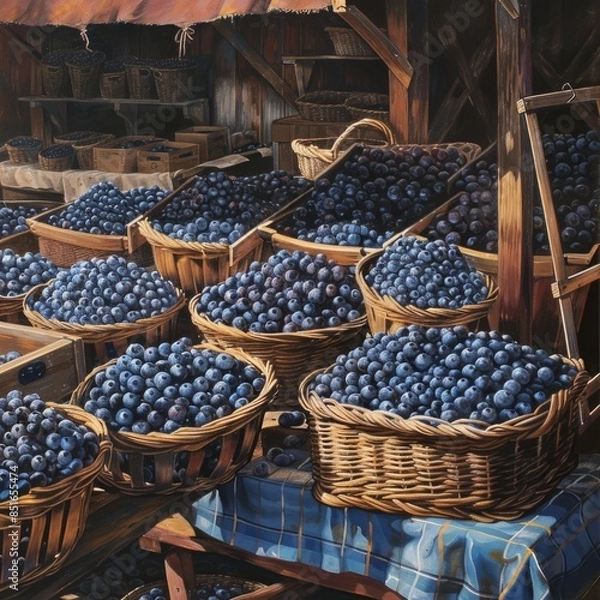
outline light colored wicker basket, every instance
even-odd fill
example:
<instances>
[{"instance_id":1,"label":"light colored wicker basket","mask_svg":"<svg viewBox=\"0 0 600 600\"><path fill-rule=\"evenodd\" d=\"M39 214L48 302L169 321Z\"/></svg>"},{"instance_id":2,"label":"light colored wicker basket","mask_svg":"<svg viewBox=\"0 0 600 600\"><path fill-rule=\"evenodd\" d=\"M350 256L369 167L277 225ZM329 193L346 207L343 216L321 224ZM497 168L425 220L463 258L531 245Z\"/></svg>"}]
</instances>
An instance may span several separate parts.
<instances>
[{"instance_id":1,"label":"light colored wicker basket","mask_svg":"<svg viewBox=\"0 0 600 600\"><path fill-rule=\"evenodd\" d=\"M53 171L65 171L73 168L75 164L75 152L71 144L55 144L45 148L39 152L38 157L39 165L42 170ZM65 149L66 154L57 157L49 156L48 154L58 147Z\"/></svg>"},{"instance_id":2,"label":"light colored wicker basket","mask_svg":"<svg viewBox=\"0 0 600 600\"><path fill-rule=\"evenodd\" d=\"M371 146L394 144L396 140L394 134L386 124L381 121L369 118L365 118L350 125L336 138L294 139L291 143L291 147L297 158L300 172L305 177L313 180L317 178L319 174L338 158L340 154L346 150L354 143L360 143ZM369 127L385 135L385 140L379 139L362 139L352 135L357 129Z\"/></svg>"},{"instance_id":3,"label":"light colored wicker basket","mask_svg":"<svg viewBox=\"0 0 600 600\"><path fill-rule=\"evenodd\" d=\"M105 466L111 449L105 424L79 407L47 402L47 406L58 408L76 423L85 425L100 437L100 450L94 462L73 475L46 487L35 488L29 493L18 498L18 514L15 522L10 515L11 500L0 503L0 547L4 558L0 558L0 593L10 595L9 589L11 585L9 549L14 548L14 531L18 532L19 556L25 557L24 570L18 577L18 589L58 571L73 550L84 530L88 513L90 497L98 475ZM19 543L26 534L30 541L25 544Z\"/></svg>"},{"instance_id":4,"label":"light colored wicker basket","mask_svg":"<svg viewBox=\"0 0 600 600\"><path fill-rule=\"evenodd\" d=\"M145 344L157 344L174 336L179 313L185 304L185 298L182 292L176 288L177 300L173 305L163 312L153 317L141 319L133 323L123 323L108 325L83 325L65 322L54 319L47 319L31 308L34 300L41 292L43 288L51 284L52 280L46 284L37 286L28 291L23 302L23 314L32 326L80 337L84 343L88 370L105 361L111 356L124 352L131 341L140 341Z\"/></svg>"},{"instance_id":5,"label":"light colored wicker basket","mask_svg":"<svg viewBox=\"0 0 600 600\"><path fill-rule=\"evenodd\" d=\"M113 454L109 465L100 476L100 480L106 485L128 495L169 494L177 492L201 492L208 491L232 479L238 470L250 460L260 432L264 413L277 392L277 385L272 366L238 348L226 351L235 358L253 366L265 376L265 384L259 395L246 405L221 418L200 427L183 427L171 433L152 432L146 435L130 432L108 431L113 445ZM93 386L95 374L117 361L113 360L93 370L73 393L69 403L81 406L85 404L87 392ZM177 456L184 451L189 454L183 482L174 478L174 466ZM216 466L207 465L207 452L216 442L221 445ZM149 482L144 471L144 462L154 462L154 482ZM223 352L223 347L211 344L200 344L197 348Z\"/></svg>"},{"instance_id":6,"label":"light colored wicker basket","mask_svg":"<svg viewBox=\"0 0 600 600\"><path fill-rule=\"evenodd\" d=\"M284 332L276 333L267 333L245 332L229 325L213 323L205 314L198 312L199 294L188 303L192 323L208 341L226 348L242 348L251 355L258 357L273 364L277 378L280 383L280 390L274 406L284 409L298 406L298 385L306 374L317 368L324 368L341 352L363 341L366 330L366 315L355 320L338 326L291 333Z\"/></svg>"},{"instance_id":7,"label":"light colored wicker basket","mask_svg":"<svg viewBox=\"0 0 600 600\"><path fill-rule=\"evenodd\" d=\"M88 130L83 130L79 131L75 131L62 134L55 135L53 139L54 144L70 144L72 145L97 136L100 135L99 132Z\"/></svg>"},{"instance_id":8,"label":"light colored wicker basket","mask_svg":"<svg viewBox=\"0 0 600 600\"><path fill-rule=\"evenodd\" d=\"M578 401L589 379L582 362L563 359L580 369L570 389L557 392L532 413L480 430L467 420L449 422L422 416L407 419L382 411L374 411L321 398L307 389L316 372L310 375L301 383L299 401L309 416L315 497L326 505L337 507L354 507L391 513L403 512L414 516L459 518L483 521L516 519L532 509L548 495L577 462L575 445L578 429Z\"/></svg>"},{"instance_id":9,"label":"light colored wicker basket","mask_svg":"<svg viewBox=\"0 0 600 600\"><path fill-rule=\"evenodd\" d=\"M363 295L370 333L380 332L393 333L400 327L414 324L426 327L451 327L457 325L463 325L472 329L476 328L481 321L486 319L498 296L498 289L493 279L488 274L480 273L488 289L488 294L485 300L477 304L463 306L456 309L434 308L421 309L412 305L402 305L390 296L383 296L367 284L366 276L383 254L385 250L379 250L361 259L356 268L356 281Z\"/></svg>"},{"instance_id":10,"label":"light colored wicker basket","mask_svg":"<svg viewBox=\"0 0 600 600\"><path fill-rule=\"evenodd\" d=\"M43 147L43 141L37 138L33 138L26 136L18 136L7 141L5 147L10 161L14 163L32 163L38 161L38 155ZM32 145L28 146L14 145L24 138L31 140Z\"/></svg>"},{"instance_id":11,"label":"light colored wicker basket","mask_svg":"<svg viewBox=\"0 0 600 600\"><path fill-rule=\"evenodd\" d=\"M384 94L370 93L354 94L348 98L345 103L346 108L354 119L370 118L379 120L389 125L390 121L389 96Z\"/></svg>"},{"instance_id":12,"label":"light colored wicker basket","mask_svg":"<svg viewBox=\"0 0 600 600\"><path fill-rule=\"evenodd\" d=\"M108 143L114 140L115 136L112 134L96 134L96 135L74 143L73 148L76 154L77 164L80 169L92 170L94 167L94 155L93 151L94 147L104 143Z\"/></svg>"},{"instance_id":13,"label":"light colored wicker basket","mask_svg":"<svg viewBox=\"0 0 600 600\"><path fill-rule=\"evenodd\" d=\"M302 117L307 120L314 121L341 122L351 120L351 116L345 106L346 99L355 92L325 90L321 90L307 93L297 98L295 104Z\"/></svg>"}]
</instances>

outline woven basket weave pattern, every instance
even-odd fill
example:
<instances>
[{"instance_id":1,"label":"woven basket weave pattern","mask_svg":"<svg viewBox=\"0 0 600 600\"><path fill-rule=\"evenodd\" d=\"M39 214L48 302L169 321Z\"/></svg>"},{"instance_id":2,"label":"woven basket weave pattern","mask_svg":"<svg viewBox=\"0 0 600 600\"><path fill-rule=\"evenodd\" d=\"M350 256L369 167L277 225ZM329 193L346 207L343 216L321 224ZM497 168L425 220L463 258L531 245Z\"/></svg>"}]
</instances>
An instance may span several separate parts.
<instances>
[{"instance_id":1,"label":"woven basket weave pattern","mask_svg":"<svg viewBox=\"0 0 600 600\"><path fill-rule=\"evenodd\" d=\"M310 92L299 97L296 101L296 106L302 117L307 120L316 121L327 121L329 122L350 121L351 117L345 106L345 102L352 92L323 90L319 91Z\"/></svg>"}]
</instances>

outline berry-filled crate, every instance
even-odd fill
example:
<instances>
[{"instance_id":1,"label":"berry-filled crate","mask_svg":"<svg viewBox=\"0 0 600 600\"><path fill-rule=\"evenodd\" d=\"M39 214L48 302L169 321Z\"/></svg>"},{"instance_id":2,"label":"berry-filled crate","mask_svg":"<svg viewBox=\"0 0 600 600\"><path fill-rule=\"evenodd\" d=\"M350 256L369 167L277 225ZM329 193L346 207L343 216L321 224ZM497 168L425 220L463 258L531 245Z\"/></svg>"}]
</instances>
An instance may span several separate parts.
<instances>
[{"instance_id":1,"label":"berry-filled crate","mask_svg":"<svg viewBox=\"0 0 600 600\"><path fill-rule=\"evenodd\" d=\"M199 164L199 145L185 142L175 142L170 141L153 145L137 152L137 165L139 173L174 172L183 169L189 169L194 167Z\"/></svg>"},{"instance_id":2,"label":"berry-filled crate","mask_svg":"<svg viewBox=\"0 0 600 600\"><path fill-rule=\"evenodd\" d=\"M259 231L275 249L302 250L315 254L322 253L343 265L356 265L362 257L380 248L388 239L404 231L422 216L449 198L447 184L449 177L481 151L475 143L458 143L454 144L369 146L354 144L325 169L314 182L314 187L300 196L284 210L259 226Z\"/></svg>"},{"instance_id":3,"label":"berry-filled crate","mask_svg":"<svg viewBox=\"0 0 600 600\"><path fill-rule=\"evenodd\" d=\"M23 325L0 323L0 390L18 389L26 393L34 391L49 400L57 402L66 399L86 376L83 342L78 337L46 331Z\"/></svg>"},{"instance_id":4,"label":"berry-filled crate","mask_svg":"<svg viewBox=\"0 0 600 600\"><path fill-rule=\"evenodd\" d=\"M146 135L139 135L137 136L128 136L120 137L100 145L93 147L93 156L94 168L97 170L115 173L129 173L137 171L137 166L138 150L149 148L155 144L161 144L167 142L166 138L162 138Z\"/></svg>"},{"instance_id":5,"label":"berry-filled crate","mask_svg":"<svg viewBox=\"0 0 600 600\"><path fill-rule=\"evenodd\" d=\"M72 450L62 452L58 463L58 451L48 450L44 456L36 455L31 460L37 463L28 470L21 466L16 470L9 465L3 474L10 487L4 487L0 503L0 594L10 596L9 590L21 589L58 571L73 550L84 530L89 510L90 499L98 474L104 467L111 447L104 423L79 408L65 404L57 404L21 394L17 397L13 390L7 394L12 399L6 403L5 415L15 415L15 406L26 407L44 420L49 434L44 438L39 433L33 443L38 448L56 447L56 436L61 439L60 427ZM82 458L73 459L72 463L64 463L66 455L74 452L80 449ZM32 478L45 480L45 484L33 483ZM51 451L57 459L46 458ZM26 425L16 417L17 424ZM54 475L48 475L52 465ZM76 439L82 440L78 445Z\"/></svg>"},{"instance_id":6,"label":"berry-filled crate","mask_svg":"<svg viewBox=\"0 0 600 600\"><path fill-rule=\"evenodd\" d=\"M315 496L325 504L337 507L353 507L419 516L470 519L481 521L508 520L520 517L543 501L577 462L576 442L579 430L578 407L589 377L581 361L555 356L518 344L495 332L469 332L463 327L434 329L411 326L390 334L378 333L325 370L308 375L302 383L299 398L301 406L308 413ZM375 360L386 366L391 358L395 381L384 366L381 380L391 383L382 390L364 381L363 367ZM466 390L455 397L450 387L452 375L450 367L466 366ZM350 377L364 385L356 392L352 389L331 390L339 378ZM438 376L448 371L445 377L429 376L427 384L421 376L427 375L433 359ZM483 348L487 355L486 362L468 363ZM516 402L517 390L530 400ZM437 407L436 388L445 394ZM427 354L427 348L437 347L436 355ZM505 363L505 355L514 357L513 363Z\"/></svg>"},{"instance_id":7,"label":"berry-filled crate","mask_svg":"<svg viewBox=\"0 0 600 600\"><path fill-rule=\"evenodd\" d=\"M37 239L40 252L60 267L70 267L78 261L115 254L127 257L143 265L149 265L152 261L151 251L139 230L140 222L156 204L162 205L168 202L168 192L157 187L120 190L110 182L101 182L94 185L77 199L27 219L27 224ZM98 212L96 224L86 223L91 212L104 210L111 212L112 222ZM120 198L121 204L115 204L115 198Z\"/></svg>"},{"instance_id":8,"label":"berry-filled crate","mask_svg":"<svg viewBox=\"0 0 600 600\"><path fill-rule=\"evenodd\" d=\"M81 407L106 421L113 448L110 463L100 476L101 483L128 495L171 494L176 492L203 493L232 479L240 468L250 460L259 436L264 414L277 391L278 385L271 365L238 349L225 350L209 343L192 346L190 340L181 339L171 344L164 342L156 346L130 345L122 356L94 369L72 395L70 403ZM112 409L103 408L102 398L110 390L120 395L123 402L115 404ZM153 400L152 410L136 420L128 406L147 404ZM233 380L240 393L234 404L229 403L232 398L220 392L229 388ZM143 364L139 376L132 375L129 370L133 360ZM185 394L192 399L185 401L171 397L171 392ZM154 377L143 379L142 370L154 373ZM179 362L168 363L172 354ZM207 398L213 398L215 404L207 403Z\"/></svg>"},{"instance_id":9,"label":"berry-filled crate","mask_svg":"<svg viewBox=\"0 0 600 600\"><path fill-rule=\"evenodd\" d=\"M160 273L182 289L187 296L191 297L199 292L207 285L212 285L224 280L231 274L244 269L253 261L263 259L271 250L259 230L263 211L270 211L269 215L278 214L309 182L282 171L277 171L241 177L231 177L224 171L216 169L200 176L193 176L179 186L161 205L156 207L139 222L139 231L152 247L154 264ZM270 182L279 185L277 194L270 191L265 196L261 191L261 182ZM220 232L209 229L220 218ZM216 209L223 212L222 217L208 216ZM189 227L194 227L193 232L187 233Z\"/></svg>"},{"instance_id":10,"label":"berry-filled crate","mask_svg":"<svg viewBox=\"0 0 600 600\"><path fill-rule=\"evenodd\" d=\"M451 178L452 198L426 215L407 229L405 233L421 239L445 239L457 245L471 266L498 283L498 214L496 148L494 143ZM559 168L559 176L552 177L558 219L568 236L562 240L567 274L572 275L588 267L598 257L600 222L600 196L591 176L593 171L586 175L579 175L579 184L564 192L563 188L570 185L568 178L573 177L575 170L585 172L584 166L600 159L600 145L597 134L592 132L587 134L558 134L543 137L548 152L558 143L572 150L560 149L567 164ZM558 303L552 294L551 286L554 281L552 262L548 250L544 216L540 205L535 203L533 222L534 245L532 295L533 330L541 336L539 340L544 346L563 350L563 335ZM576 324L580 325L589 291L589 285L585 285L571 295ZM489 326L495 329L499 326L498 306L494 305L488 315ZM553 161L556 153L552 152L547 155L547 163L552 170L557 168Z\"/></svg>"}]
</instances>

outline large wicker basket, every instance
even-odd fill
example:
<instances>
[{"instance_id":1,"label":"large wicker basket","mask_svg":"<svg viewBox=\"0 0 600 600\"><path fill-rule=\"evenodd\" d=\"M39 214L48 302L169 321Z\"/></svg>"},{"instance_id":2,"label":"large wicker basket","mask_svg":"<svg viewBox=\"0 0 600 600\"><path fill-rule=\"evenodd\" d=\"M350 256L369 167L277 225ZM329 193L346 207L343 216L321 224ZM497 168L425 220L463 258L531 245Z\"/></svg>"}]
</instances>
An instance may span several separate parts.
<instances>
[{"instance_id":1,"label":"large wicker basket","mask_svg":"<svg viewBox=\"0 0 600 600\"><path fill-rule=\"evenodd\" d=\"M178 65L164 66L160 64L152 68L152 70L158 98L161 102L172 103L188 101L193 98L193 78L196 68L195 60L180 59Z\"/></svg>"},{"instance_id":2,"label":"large wicker basket","mask_svg":"<svg viewBox=\"0 0 600 600\"><path fill-rule=\"evenodd\" d=\"M73 148L76 154L77 162L79 168L82 169L92 170L94 167L94 157L93 148L101 144L108 143L115 139L114 134L96 134L95 136L73 143Z\"/></svg>"},{"instance_id":3,"label":"large wicker basket","mask_svg":"<svg viewBox=\"0 0 600 600\"><path fill-rule=\"evenodd\" d=\"M265 376L265 384L259 395L249 403L228 415L199 427L183 427L171 433L152 432L146 435L121 431L108 431L113 445L113 453L109 466L100 476L100 480L109 487L130 495L167 494L178 492L206 492L232 479L238 470L250 460L260 432L264 413L277 392L277 382L271 365L239 349L227 350L234 358L253 366ZM97 373L117 361L110 361L92 371L73 393L69 403L82 406ZM180 453L188 453L183 480L174 475L174 465ZM210 464L210 452L220 444L216 465ZM198 348L222 352L224 348L211 344L201 344ZM148 481L147 468L152 463L154 467L154 482Z\"/></svg>"},{"instance_id":4,"label":"large wicker basket","mask_svg":"<svg viewBox=\"0 0 600 600\"><path fill-rule=\"evenodd\" d=\"M128 88L130 97L136 99L152 99L157 98L157 94L152 67L152 61L134 58L129 61L124 63Z\"/></svg>"},{"instance_id":5,"label":"large wicker basket","mask_svg":"<svg viewBox=\"0 0 600 600\"><path fill-rule=\"evenodd\" d=\"M352 28L348 27L325 27L325 31L329 34L334 47L335 53L340 56L376 56L376 54L369 44Z\"/></svg>"},{"instance_id":6,"label":"large wicker basket","mask_svg":"<svg viewBox=\"0 0 600 600\"><path fill-rule=\"evenodd\" d=\"M105 424L101 421L77 407L47 402L47 406L58 408L76 423L85 425L100 437L100 450L94 462L80 470L77 474L45 487L35 488L27 495L18 498L18 514L11 516L11 500L0 503L0 546L2 553L0 560L0 591L3 597L10 597L8 590L13 582L11 578L12 554L8 551L18 545L18 552L25 560L23 570L16 578L19 589L59 570L72 551L84 530L88 513L90 497L97 477L107 461L111 446ZM29 542L22 541L25 536L29 537Z\"/></svg>"},{"instance_id":7,"label":"large wicker basket","mask_svg":"<svg viewBox=\"0 0 600 600\"><path fill-rule=\"evenodd\" d=\"M75 152L71 144L54 144L45 148L39 152L38 157L40 168L43 170L60 172L74 168L75 164ZM60 156L53 156L53 152L57 150L61 151Z\"/></svg>"},{"instance_id":8,"label":"large wicker basket","mask_svg":"<svg viewBox=\"0 0 600 600\"><path fill-rule=\"evenodd\" d=\"M267 333L245 332L229 325L213 323L205 314L198 312L199 296L195 296L189 303L189 310L193 324L208 341L226 348L242 348L250 354L273 364L277 378L280 384L280 389L275 406L283 409L298 406L298 386L303 377L314 369L326 367L341 352L354 346L362 341L366 332L366 320L365 316L339 326L291 333Z\"/></svg>"},{"instance_id":9,"label":"large wicker basket","mask_svg":"<svg viewBox=\"0 0 600 600\"><path fill-rule=\"evenodd\" d=\"M18 136L7 141L5 145L8 155L10 161L14 163L30 163L37 162L39 153L43 147L43 141L40 139L27 136ZM23 146L23 144L26 140L27 144Z\"/></svg>"},{"instance_id":10,"label":"large wicker basket","mask_svg":"<svg viewBox=\"0 0 600 600\"><path fill-rule=\"evenodd\" d=\"M71 95L71 90L68 70L65 61L68 57L71 51L67 50L56 50L50 52L43 56L41 62L42 84L43 91L46 96L53 97L67 97Z\"/></svg>"},{"instance_id":11,"label":"large wicker basket","mask_svg":"<svg viewBox=\"0 0 600 600\"><path fill-rule=\"evenodd\" d=\"M80 337L83 341L86 354L86 362L88 370L116 355L123 353L131 341L139 341L145 344L157 344L165 340L171 339L175 334L178 316L185 303L185 298L180 290L176 288L177 300L173 305L163 312L151 318L144 318L132 323L122 323L107 325L83 325L65 322L54 319L47 319L31 308L33 302L39 295L44 287L48 287L49 283L37 286L28 291L23 302L23 314L32 326Z\"/></svg>"},{"instance_id":12,"label":"large wicker basket","mask_svg":"<svg viewBox=\"0 0 600 600\"><path fill-rule=\"evenodd\" d=\"M360 143L371 146L390 144L395 144L395 136L388 126L380 120L365 118L350 125L336 138L296 139L291 141L291 147L296 155L301 174L308 179L316 179L321 172L337 159L339 155L355 143ZM370 139L358 138L355 133L359 128L373 128L384 135L385 139Z\"/></svg>"},{"instance_id":13,"label":"large wicker basket","mask_svg":"<svg viewBox=\"0 0 600 600\"><path fill-rule=\"evenodd\" d=\"M570 389L556 393L533 413L479 430L468 420L449 422L422 416L406 419L384 411L373 411L319 397L307 388L315 372L302 381L299 399L302 406L309 413L315 496L325 504L337 507L354 507L391 513L402 512L416 516L462 518L483 521L515 519L532 509L552 491L563 476L575 466L577 459L575 444L578 431L577 404L589 378L581 361L564 360L577 366L579 371Z\"/></svg>"},{"instance_id":14,"label":"large wicker basket","mask_svg":"<svg viewBox=\"0 0 600 600\"><path fill-rule=\"evenodd\" d=\"M498 296L498 289L493 279L488 274L480 273L488 289L488 294L485 300L477 304L466 305L455 309L437 308L421 309L413 305L402 305L390 296L382 296L367 283L366 276L377 261L383 254L385 250L379 250L360 259L356 269L356 281L363 295L370 333L380 332L393 333L400 327L415 324L427 327L451 327L457 325L463 325L474 329L481 321L486 319Z\"/></svg>"},{"instance_id":15,"label":"large wicker basket","mask_svg":"<svg viewBox=\"0 0 600 600\"><path fill-rule=\"evenodd\" d=\"M326 90L322 90L307 93L296 99L296 106L302 117L307 120L313 121L342 122L351 120L351 116L345 106L346 99L351 96L353 92Z\"/></svg>"},{"instance_id":16,"label":"large wicker basket","mask_svg":"<svg viewBox=\"0 0 600 600\"><path fill-rule=\"evenodd\" d=\"M65 61L69 74L72 89L73 97L79 99L95 98L99 96L99 85L100 75L106 56L103 52L97 51L93 51L90 55L93 60L83 64L79 64L76 60L77 52L73 53ZM87 49L78 52L88 53Z\"/></svg>"},{"instance_id":17,"label":"large wicker basket","mask_svg":"<svg viewBox=\"0 0 600 600\"><path fill-rule=\"evenodd\" d=\"M345 103L347 109L354 119L359 119L370 118L382 121L389 125L390 119L389 96L384 94L370 93L363 93L350 96Z\"/></svg>"}]
</instances>

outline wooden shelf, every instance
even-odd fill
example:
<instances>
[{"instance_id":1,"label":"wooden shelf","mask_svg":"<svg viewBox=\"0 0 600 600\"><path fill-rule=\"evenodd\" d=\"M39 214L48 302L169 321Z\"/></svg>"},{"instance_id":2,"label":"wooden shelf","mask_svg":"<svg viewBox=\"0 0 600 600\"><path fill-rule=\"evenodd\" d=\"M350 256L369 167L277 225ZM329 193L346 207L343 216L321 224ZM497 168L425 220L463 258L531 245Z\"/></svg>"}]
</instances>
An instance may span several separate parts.
<instances>
[{"instance_id":1,"label":"wooden shelf","mask_svg":"<svg viewBox=\"0 0 600 600\"><path fill-rule=\"evenodd\" d=\"M70 97L26 96L19 98L19 101L28 102L31 109L41 108L56 127L58 133L64 133L67 127L66 122L66 104L95 104L112 105L114 112L125 121L127 135L137 135L137 131L140 120L138 112L140 107L153 107L168 106L180 109L185 117L189 119L196 125L206 125L209 121L209 105L208 98L200 98L182 102L172 102L166 103L156 99L110 98L101 97L81 99Z\"/></svg>"}]
</instances>

